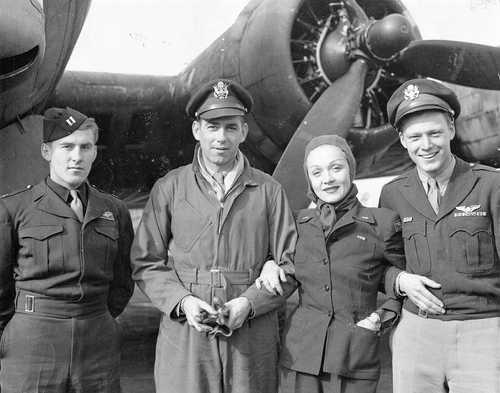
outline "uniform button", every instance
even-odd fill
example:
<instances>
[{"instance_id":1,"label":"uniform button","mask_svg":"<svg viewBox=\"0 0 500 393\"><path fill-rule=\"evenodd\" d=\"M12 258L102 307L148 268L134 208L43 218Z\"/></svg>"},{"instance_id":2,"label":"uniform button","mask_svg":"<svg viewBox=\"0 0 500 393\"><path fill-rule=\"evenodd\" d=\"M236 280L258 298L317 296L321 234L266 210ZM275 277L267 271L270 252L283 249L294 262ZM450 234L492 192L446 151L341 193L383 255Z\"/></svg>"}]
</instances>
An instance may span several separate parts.
<instances>
[{"instance_id":1,"label":"uniform button","mask_svg":"<svg viewBox=\"0 0 500 393\"><path fill-rule=\"evenodd\" d=\"M328 285L324 285L324 289L325 291L329 291L330 290L330 286Z\"/></svg>"},{"instance_id":2,"label":"uniform button","mask_svg":"<svg viewBox=\"0 0 500 393\"><path fill-rule=\"evenodd\" d=\"M328 263L328 259L326 258L324 258L322 262L323 262L324 265L327 265Z\"/></svg>"},{"instance_id":3,"label":"uniform button","mask_svg":"<svg viewBox=\"0 0 500 393\"><path fill-rule=\"evenodd\" d=\"M330 310L327 315L329 316L327 317L331 317L332 316L332 312Z\"/></svg>"}]
</instances>

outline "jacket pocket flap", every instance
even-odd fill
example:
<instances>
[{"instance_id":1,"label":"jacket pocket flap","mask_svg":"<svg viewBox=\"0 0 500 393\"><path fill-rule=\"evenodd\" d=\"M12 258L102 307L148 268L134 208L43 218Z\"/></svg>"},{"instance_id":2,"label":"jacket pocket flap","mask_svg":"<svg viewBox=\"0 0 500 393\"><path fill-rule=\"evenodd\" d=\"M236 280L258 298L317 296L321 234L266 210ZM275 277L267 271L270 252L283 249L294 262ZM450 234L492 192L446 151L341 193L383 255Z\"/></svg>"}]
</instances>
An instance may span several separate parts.
<instances>
[{"instance_id":1,"label":"jacket pocket flap","mask_svg":"<svg viewBox=\"0 0 500 393\"><path fill-rule=\"evenodd\" d=\"M94 228L96 232L114 240L117 240L119 236L118 229L113 226L98 226Z\"/></svg>"},{"instance_id":2,"label":"jacket pocket flap","mask_svg":"<svg viewBox=\"0 0 500 393\"><path fill-rule=\"evenodd\" d=\"M403 223L402 231L403 237L408 238L412 237L414 235L419 234L423 236L427 235L426 234L426 231L425 222L421 222L415 221L417 222L413 222Z\"/></svg>"},{"instance_id":3,"label":"jacket pocket flap","mask_svg":"<svg viewBox=\"0 0 500 393\"><path fill-rule=\"evenodd\" d=\"M64 229L62 225L48 225L44 226L41 226L26 228L19 231L19 238L33 238L37 240L44 240L56 234L63 232Z\"/></svg>"}]
</instances>

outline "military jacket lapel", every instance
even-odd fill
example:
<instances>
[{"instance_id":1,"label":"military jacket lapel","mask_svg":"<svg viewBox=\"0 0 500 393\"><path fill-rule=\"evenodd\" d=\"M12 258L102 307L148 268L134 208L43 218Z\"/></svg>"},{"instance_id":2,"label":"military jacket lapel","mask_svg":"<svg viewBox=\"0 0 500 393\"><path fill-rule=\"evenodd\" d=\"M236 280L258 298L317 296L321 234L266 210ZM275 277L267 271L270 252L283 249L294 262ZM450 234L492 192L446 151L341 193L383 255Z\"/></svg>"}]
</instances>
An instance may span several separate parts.
<instances>
[{"instance_id":1,"label":"military jacket lapel","mask_svg":"<svg viewBox=\"0 0 500 393\"><path fill-rule=\"evenodd\" d=\"M113 212L109 210L109 208L103 200L99 198L95 191L90 187L88 187L88 200L87 207L84 219L84 225L96 219L101 217L110 221L115 221L115 218Z\"/></svg>"},{"instance_id":2,"label":"military jacket lapel","mask_svg":"<svg viewBox=\"0 0 500 393\"><path fill-rule=\"evenodd\" d=\"M400 188L401 192L407 201L421 214L431 220L436 220L436 215L429 201L422 184L418 176L415 167L410 173L407 179L406 183L402 184Z\"/></svg>"},{"instance_id":3,"label":"military jacket lapel","mask_svg":"<svg viewBox=\"0 0 500 393\"><path fill-rule=\"evenodd\" d=\"M36 207L36 208L52 215L69 218L76 218L75 214L67 204L50 189L44 181L35 186L33 192L33 201Z\"/></svg>"},{"instance_id":4,"label":"military jacket lapel","mask_svg":"<svg viewBox=\"0 0 500 393\"><path fill-rule=\"evenodd\" d=\"M467 163L457 158L456 165L449 182L444 196L441 200L438 217L440 219L448 214L467 197L468 194L472 191L477 179Z\"/></svg>"}]
</instances>

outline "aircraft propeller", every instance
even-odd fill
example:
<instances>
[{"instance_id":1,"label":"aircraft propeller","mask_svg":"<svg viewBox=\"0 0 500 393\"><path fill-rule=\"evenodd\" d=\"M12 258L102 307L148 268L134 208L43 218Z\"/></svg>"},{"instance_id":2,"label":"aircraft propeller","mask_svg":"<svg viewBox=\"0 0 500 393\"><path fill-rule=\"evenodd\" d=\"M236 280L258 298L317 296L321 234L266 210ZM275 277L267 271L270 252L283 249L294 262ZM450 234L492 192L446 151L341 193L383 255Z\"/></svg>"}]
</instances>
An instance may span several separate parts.
<instances>
[{"instance_id":1,"label":"aircraft propeller","mask_svg":"<svg viewBox=\"0 0 500 393\"><path fill-rule=\"evenodd\" d=\"M453 83L479 88L500 90L500 48L461 42L437 40L419 40L409 20L401 14L390 14L379 20L370 20L355 0L346 0L339 3L330 3L330 14L319 33L315 50L315 62L324 87L317 86L310 97L313 105L290 140L274 172L273 176L284 185L293 208L302 208L306 205L305 184L302 174L302 159L305 146L312 137L324 134L335 134L348 138L361 139L360 132L365 143L369 143L370 135L377 138L379 146L382 139L387 147L397 139L397 135L385 118L385 101L383 108L374 92L380 79L384 77L392 82L392 92L402 81L417 77L430 77ZM367 95L368 107L362 127L352 127L360 115L360 102ZM380 123L371 129L371 111L373 107L379 114ZM375 76L368 80L368 72L375 69Z\"/></svg>"}]
</instances>

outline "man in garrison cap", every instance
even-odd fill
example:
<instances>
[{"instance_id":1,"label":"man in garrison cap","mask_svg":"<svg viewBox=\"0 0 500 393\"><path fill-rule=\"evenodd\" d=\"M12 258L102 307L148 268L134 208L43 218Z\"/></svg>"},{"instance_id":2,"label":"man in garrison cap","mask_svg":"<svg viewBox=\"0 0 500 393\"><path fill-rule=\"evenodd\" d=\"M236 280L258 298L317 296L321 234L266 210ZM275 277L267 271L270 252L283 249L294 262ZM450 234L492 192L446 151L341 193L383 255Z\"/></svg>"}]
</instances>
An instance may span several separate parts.
<instances>
[{"instance_id":1,"label":"man in garrison cap","mask_svg":"<svg viewBox=\"0 0 500 393\"><path fill-rule=\"evenodd\" d=\"M97 153L98 128L94 120L71 108L49 108L44 115L41 154L49 163L50 173L48 177L36 185L2 197L0 203L0 388L2 393L69 392L120 392L119 376L120 348L119 328L114 318L122 312L133 292L129 256L133 233L130 216L125 204L110 195L99 192L87 183L87 177Z\"/></svg>"},{"instance_id":2,"label":"man in garrison cap","mask_svg":"<svg viewBox=\"0 0 500 393\"><path fill-rule=\"evenodd\" d=\"M272 257L289 273L293 272L291 262L296 239L296 232L292 215L282 187L268 175L251 167L239 147L248 134L247 118L252 106L252 99L248 91L234 81L221 79L207 83L194 93L187 105L186 111L193 118L192 131L194 138L198 141L191 164L173 170L157 181L152 190L134 239L131 254L134 279L156 307L163 313L156 348L155 379L157 392L206 392L275 393L277 388L277 306L283 303L284 298L256 288L254 283L267 259Z\"/></svg>"},{"instance_id":3,"label":"man in garrison cap","mask_svg":"<svg viewBox=\"0 0 500 393\"><path fill-rule=\"evenodd\" d=\"M380 205L396 211L401 217L406 259L406 271L396 273L386 282L388 294L392 291L404 300L403 315L393 335L393 367L394 393L461 392L498 392L500 380L500 175L494 168L462 161L451 152L450 144L455 136L455 120L460 112L460 104L454 92L440 82L424 79L409 80L399 87L390 98L387 108L389 120L399 133L401 144L406 148L415 168L391 181L382 190Z\"/></svg>"}]
</instances>

